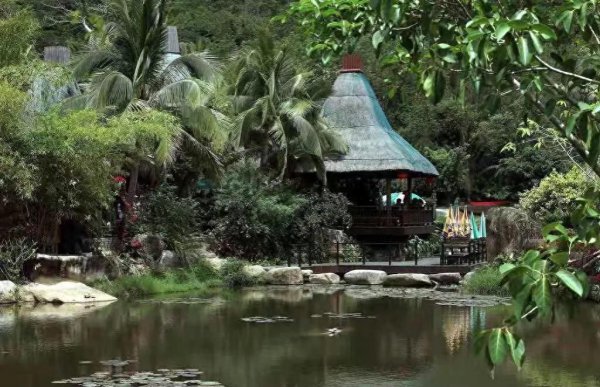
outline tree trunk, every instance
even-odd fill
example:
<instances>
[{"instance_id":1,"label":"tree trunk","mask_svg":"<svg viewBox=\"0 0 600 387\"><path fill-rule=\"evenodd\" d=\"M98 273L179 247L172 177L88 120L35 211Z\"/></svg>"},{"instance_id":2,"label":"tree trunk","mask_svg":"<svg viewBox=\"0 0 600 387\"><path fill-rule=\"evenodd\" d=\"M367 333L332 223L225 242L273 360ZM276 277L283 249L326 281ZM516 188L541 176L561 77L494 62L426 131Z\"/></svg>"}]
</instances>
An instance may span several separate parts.
<instances>
[{"instance_id":1,"label":"tree trunk","mask_svg":"<svg viewBox=\"0 0 600 387\"><path fill-rule=\"evenodd\" d=\"M139 174L139 164L137 164L131 169L129 179L128 190L127 192L130 199L133 199L137 191Z\"/></svg>"}]
</instances>

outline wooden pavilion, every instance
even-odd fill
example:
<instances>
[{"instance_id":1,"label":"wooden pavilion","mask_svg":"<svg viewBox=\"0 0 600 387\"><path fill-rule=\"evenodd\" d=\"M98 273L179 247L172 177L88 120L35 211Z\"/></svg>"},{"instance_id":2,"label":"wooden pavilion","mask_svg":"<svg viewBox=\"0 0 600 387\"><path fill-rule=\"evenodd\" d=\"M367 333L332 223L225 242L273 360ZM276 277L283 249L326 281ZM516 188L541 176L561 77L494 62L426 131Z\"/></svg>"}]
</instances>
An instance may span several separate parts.
<instances>
[{"instance_id":1,"label":"wooden pavilion","mask_svg":"<svg viewBox=\"0 0 600 387\"><path fill-rule=\"evenodd\" d=\"M332 94L324 102L322 113L324 119L343 136L349 146L349 151L346 155L325 161L329 187L332 191L343 192L353 204L350 209L353 219L353 225L349 234L360 240L398 242L414 235L426 235L434 232L435 208L435 183L438 173L435 166L392 128L367 78L363 72L360 57L356 55L349 55L343 58L342 69L333 86ZM428 195L429 200L408 200L416 193L422 196ZM393 203L392 198L400 193L406 199Z\"/></svg>"}]
</instances>

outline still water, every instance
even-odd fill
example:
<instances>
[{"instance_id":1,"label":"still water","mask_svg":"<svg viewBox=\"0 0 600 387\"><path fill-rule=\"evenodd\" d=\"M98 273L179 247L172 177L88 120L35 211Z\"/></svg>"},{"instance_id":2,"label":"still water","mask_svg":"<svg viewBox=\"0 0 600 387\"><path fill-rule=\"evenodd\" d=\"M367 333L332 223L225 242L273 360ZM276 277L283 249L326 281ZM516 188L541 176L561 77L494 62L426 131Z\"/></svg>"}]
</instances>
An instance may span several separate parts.
<instances>
[{"instance_id":1,"label":"still water","mask_svg":"<svg viewBox=\"0 0 600 387\"><path fill-rule=\"evenodd\" d=\"M526 337L528 358L525 369L519 373L509 366L499 369L494 380L490 378L483 360L472 353L471 334L475 329L500 321L505 310L501 307L450 306L423 299L407 299L359 294L346 289L329 291L319 288L250 289L205 300L191 296L130 302L118 302L100 307L65 306L7 307L0 309L0 387L48 386L54 380L89 375L104 368L97 361L116 358L137 360L129 370L151 371L162 368L198 368L205 372L203 379L217 380L227 387L400 386L420 387L553 386L586 387L600 386L600 309L594 305L587 305L576 312L574 320L561 313L553 326L539 324L522 328L522 334ZM260 324L240 320L249 316L286 316L294 321ZM364 318L332 318L328 313L360 313ZM332 337L323 333L332 328L339 328L341 333ZM79 364L90 360L93 364Z\"/></svg>"}]
</instances>

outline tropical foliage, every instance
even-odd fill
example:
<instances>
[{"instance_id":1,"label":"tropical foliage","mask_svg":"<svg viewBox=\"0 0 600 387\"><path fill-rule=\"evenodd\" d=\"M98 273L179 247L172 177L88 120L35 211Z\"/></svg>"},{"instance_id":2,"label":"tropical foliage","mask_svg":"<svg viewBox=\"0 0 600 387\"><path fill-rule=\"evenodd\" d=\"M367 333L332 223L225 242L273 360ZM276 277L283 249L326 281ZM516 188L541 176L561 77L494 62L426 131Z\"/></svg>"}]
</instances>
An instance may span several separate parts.
<instances>
[{"instance_id":1,"label":"tropical foliage","mask_svg":"<svg viewBox=\"0 0 600 387\"><path fill-rule=\"evenodd\" d=\"M599 22L595 1L572 0L556 3L535 1L528 4L485 1L462 2L458 1L327 0L319 1L300 0L292 5L291 13L305 28L308 36L315 37L309 51L320 56L324 62L330 61L333 55L355 47L360 38L367 36L381 56L381 63L395 68L398 73L409 71L418 75L424 94L436 103L443 98L448 84L459 83L459 97L464 100L467 95L477 95L490 111L495 111L506 99L522 96L536 122L557 131L596 175L600 176L600 128L596 115L599 111L597 70ZM587 283L583 274L572 272L567 266L571 250L576 244L598 247L596 202L592 195L581 201L571 219L577 233L572 234L560 223L548 225L543 233L550 246L546 250L529 252L516 264L508 264L501 269L515 303L515 315L502 327L483 332L479 342L492 369L510 356L519 368L523 363L525 349L523 341L513 333L512 326L518 321L551 314L555 305L552 288L562 287L575 297L585 297ZM572 45L577 40L577 51Z\"/></svg>"},{"instance_id":2,"label":"tropical foliage","mask_svg":"<svg viewBox=\"0 0 600 387\"><path fill-rule=\"evenodd\" d=\"M346 153L347 145L337 133L330 129L320 116L320 107L319 102L327 96L329 90L326 83L318 81L310 72L299 71L295 65L293 59L285 48L278 48L270 35L262 34L259 38L257 45L244 53L240 61L235 84L235 109L240 113L237 124L236 133L240 145L250 149L254 147L260 152L261 166L265 169L274 165L278 171L281 180L288 171L288 162L306 159L313 163L323 180L325 175L323 159L329 155Z\"/></svg>"}]
</instances>

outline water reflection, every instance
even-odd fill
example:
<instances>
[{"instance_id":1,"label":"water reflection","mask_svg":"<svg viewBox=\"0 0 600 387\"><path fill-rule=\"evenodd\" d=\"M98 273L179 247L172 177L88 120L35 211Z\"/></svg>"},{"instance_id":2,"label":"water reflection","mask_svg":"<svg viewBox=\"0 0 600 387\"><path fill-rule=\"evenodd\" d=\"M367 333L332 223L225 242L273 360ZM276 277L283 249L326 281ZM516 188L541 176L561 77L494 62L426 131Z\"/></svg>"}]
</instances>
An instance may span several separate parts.
<instances>
[{"instance_id":1,"label":"water reflection","mask_svg":"<svg viewBox=\"0 0 600 387\"><path fill-rule=\"evenodd\" d=\"M493 308L443 306L422 298L387 298L379 291L370 293L360 289L291 287L293 288L256 289L220 296L209 301L189 297L183 300L170 298L129 303L119 302L99 308L82 309L32 308L12 307L0 309L0 370L3 386L45 386L54 380L86 375L100 368L97 364L79 365L80 360L136 359L135 369L152 370L160 368L200 368L209 379L218 380L230 387L309 386L448 386L555 386L557 380L565 380L564 386L594 386L599 376L598 331L600 316L597 306L586 308L571 322L565 312L553 327L531 326L523 331L528 341L528 366L518 375L510 368L500 369L495 380L489 378L483 361L471 354L471 332L499 321L504 313ZM295 321L283 324L260 324L243 322L241 318L250 316L287 316ZM325 313L358 313L376 318L329 318ZM334 327L342 330L341 334L330 337L322 333Z\"/></svg>"}]
</instances>

